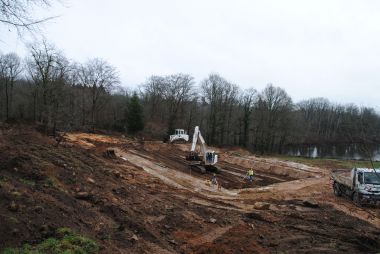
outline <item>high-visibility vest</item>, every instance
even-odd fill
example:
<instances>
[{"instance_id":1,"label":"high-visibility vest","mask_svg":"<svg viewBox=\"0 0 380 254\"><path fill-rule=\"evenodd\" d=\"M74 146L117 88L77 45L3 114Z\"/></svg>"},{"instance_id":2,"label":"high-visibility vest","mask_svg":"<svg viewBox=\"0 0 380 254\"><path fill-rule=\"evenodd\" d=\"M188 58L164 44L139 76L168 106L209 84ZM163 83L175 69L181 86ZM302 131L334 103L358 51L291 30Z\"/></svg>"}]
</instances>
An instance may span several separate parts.
<instances>
[{"instance_id":1,"label":"high-visibility vest","mask_svg":"<svg viewBox=\"0 0 380 254\"><path fill-rule=\"evenodd\" d=\"M253 170L251 168L248 172L249 177L250 176L253 176Z\"/></svg>"}]
</instances>

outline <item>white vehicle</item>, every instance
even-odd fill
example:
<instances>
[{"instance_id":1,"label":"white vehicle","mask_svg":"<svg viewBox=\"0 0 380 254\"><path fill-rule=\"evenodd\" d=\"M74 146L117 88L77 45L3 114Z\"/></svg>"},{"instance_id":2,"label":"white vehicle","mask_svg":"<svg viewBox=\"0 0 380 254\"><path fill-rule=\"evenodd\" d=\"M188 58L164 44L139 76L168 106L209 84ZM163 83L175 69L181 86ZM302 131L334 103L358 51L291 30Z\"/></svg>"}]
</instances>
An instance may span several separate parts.
<instances>
[{"instance_id":1,"label":"white vehicle","mask_svg":"<svg viewBox=\"0 0 380 254\"><path fill-rule=\"evenodd\" d=\"M184 129L176 129L174 135L170 135L170 143L176 142L177 141L188 142L189 140L189 134L188 136Z\"/></svg>"},{"instance_id":2,"label":"white vehicle","mask_svg":"<svg viewBox=\"0 0 380 254\"><path fill-rule=\"evenodd\" d=\"M332 172L333 188L336 196L340 196L344 195L351 198L355 204L359 205L367 203L374 203L380 202L380 169L360 168L355 168L350 171L344 170L337 170Z\"/></svg>"},{"instance_id":3,"label":"white vehicle","mask_svg":"<svg viewBox=\"0 0 380 254\"><path fill-rule=\"evenodd\" d=\"M191 149L189 155L185 159L191 161L195 162L190 166L196 167L200 169L203 174L204 172L205 174L206 170L217 172L220 170L216 167L216 165L218 161L218 156L215 151L209 150L207 149L205 141L200 131L198 126L196 126L194 131L192 144Z\"/></svg>"}]
</instances>

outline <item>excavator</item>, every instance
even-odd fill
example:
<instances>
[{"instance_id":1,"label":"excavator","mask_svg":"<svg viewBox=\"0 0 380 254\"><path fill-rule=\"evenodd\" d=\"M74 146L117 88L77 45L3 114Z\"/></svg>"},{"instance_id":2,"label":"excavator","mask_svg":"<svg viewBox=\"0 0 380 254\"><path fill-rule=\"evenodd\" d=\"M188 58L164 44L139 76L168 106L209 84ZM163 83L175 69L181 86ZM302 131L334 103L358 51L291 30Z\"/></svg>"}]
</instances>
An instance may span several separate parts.
<instances>
[{"instance_id":1,"label":"excavator","mask_svg":"<svg viewBox=\"0 0 380 254\"><path fill-rule=\"evenodd\" d=\"M190 152L188 156L186 156L186 160L193 162L189 165L192 167L199 168L202 173L206 173L206 171L208 171L219 172L220 170L216 165L218 161L218 155L214 152L216 151L208 150L204 139L200 131L199 126L196 126L194 131L192 144ZM199 145L199 148L196 146Z\"/></svg>"}]
</instances>

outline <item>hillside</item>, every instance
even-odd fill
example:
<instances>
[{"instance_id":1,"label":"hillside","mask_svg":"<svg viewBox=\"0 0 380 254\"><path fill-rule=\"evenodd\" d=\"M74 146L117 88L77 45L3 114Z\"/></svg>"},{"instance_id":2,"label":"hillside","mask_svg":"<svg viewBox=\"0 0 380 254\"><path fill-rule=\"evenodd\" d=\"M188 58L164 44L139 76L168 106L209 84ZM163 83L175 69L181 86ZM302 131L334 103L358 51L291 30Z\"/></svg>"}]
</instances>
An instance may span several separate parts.
<instances>
[{"instance_id":1,"label":"hillside","mask_svg":"<svg viewBox=\"0 0 380 254\"><path fill-rule=\"evenodd\" d=\"M26 244L36 246L49 238L59 239L62 228L67 228L95 242L100 248L93 253L317 253L374 253L380 249L380 211L375 208L358 208L343 198L334 198L329 177L330 169L315 167L274 159L256 157L246 151L235 149L219 149L222 172L217 175L222 185L221 191L207 182L212 175L189 170L185 160L187 145L173 145L156 142L140 142L117 135L103 135L80 133L69 133L59 145L53 138L44 136L33 129L9 126L0 131L0 252L9 247L16 248ZM253 185L244 181L242 176L250 165L254 167L256 176Z\"/></svg>"}]
</instances>

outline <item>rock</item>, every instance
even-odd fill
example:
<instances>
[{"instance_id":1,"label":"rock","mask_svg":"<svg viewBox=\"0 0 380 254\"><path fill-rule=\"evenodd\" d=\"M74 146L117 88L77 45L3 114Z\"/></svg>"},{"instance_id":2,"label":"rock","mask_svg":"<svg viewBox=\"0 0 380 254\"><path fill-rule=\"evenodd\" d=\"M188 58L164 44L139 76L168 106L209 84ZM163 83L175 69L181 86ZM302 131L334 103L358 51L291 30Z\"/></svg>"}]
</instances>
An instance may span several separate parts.
<instances>
[{"instance_id":1,"label":"rock","mask_svg":"<svg viewBox=\"0 0 380 254\"><path fill-rule=\"evenodd\" d=\"M131 240L137 241L140 239L136 236L138 235L133 234L131 238Z\"/></svg>"},{"instance_id":2,"label":"rock","mask_svg":"<svg viewBox=\"0 0 380 254\"><path fill-rule=\"evenodd\" d=\"M176 240L168 240L168 242L174 245L176 245L178 244L174 241Z\"/></svg>"},{"instance_id":3,"label":"rock","mask_svg":"<svg viewBox=\"0 0 380 254\"><path fill-rule=\"evenodd\" d=\"M41 233L45 235L48 233L49 229L50 228L46 225L42 225L39 230L40 230Z\"/></svg>"},{"instance_id":4,"label":"rock","mask_svg":"<svg viewBox=\"0 0 380 254\"><path fill-rule=\"evenodd\" d=\"M165 225L163 226L167 229L168 229L172 228L168 225Z\"/></svg>"},{"instance_id":5,"label":"rock","mask_svg":"<svg viewBox=\"0 0 380 254\"><path fill-rule=\"evenodd\" d=\"M84 192L85 191L81 192L77 192L75 195L75 198L80 199L86 200L90 198L90 194L88 192Z\"/></svg>"},{"instance_id":6,"label":"rock","mask_svg":"<svg viewBox=\"0 0 380 254\"><path fill-rule=\"evenodd\" d=\"M246 216L251 219L262 221L266 221L266 219L264 219L262 215L258 213L252 212L250 214L249 212Z\"/></svg>"},{"instance_id":7,"label":"rock","mask_svg":"<svg viewBox=\"0 0 380 254\"><path fill-rule=\"evenodd\" d=\"M216 223L217 220L213 218L210 218L209 222L210 221L212 223Z\"/></svg>"},{"instance_id":8,"label":"rock","mask_svg":"<svg viewBox=\"0 0 380 254\"><path fill-rule=\"evenodd\" d=\"M316 208L320 206L319 205L316 201L311 199L306 199L308 200L303 200L303 205L306 207Z\"/></svg>"},{"instance_id":9,"label":"rock","mask_svg":"<svg viewBox=\"0 0 380 254\"><path fill-rule=\"evenodd\" d=\"M17 204L13 201L12 201L8 208L9 210L13 212L17 212L19 208Z\"/></svg>"},{"instance_id":10,"label":"rock","mask_svg":"<svg viewBox=\"0 0 380 254\"><path fill-rule=\"evenodd\" d=\"M254 209L261 210L268 210L270 206L270 203L262 202L256 202L254 206Z\"/></svg>"},{"instance_id":11,"label":"rock","mask_svg":"<svg viewBox=\"0 0 380 254\"><path fill-rule=\"evenodd\" d=\"M13 229L12 230L12 235L18 235L19 233L19 229L15 228Z\"/></svg>"},{"instance_id":12,"label":"rock","mask_svg":"<svg viewBox=\"0 0 380 254\"><path fill-rule=\"evenodd\" d=\"M95 180L89 177L87 179L88 182L95 184Z\"/></svg>"},{"instance_id":13,"label":"rock","mask_svg":"<svg viewBox=\"0 0 380 254\"><path fill-rule=\"evenodd\" d=\"M34 206L34 211L37 213L42 213L43 211L43 207L41 206L36 206L35 208Z\"/></svg>"}]
</instances>

